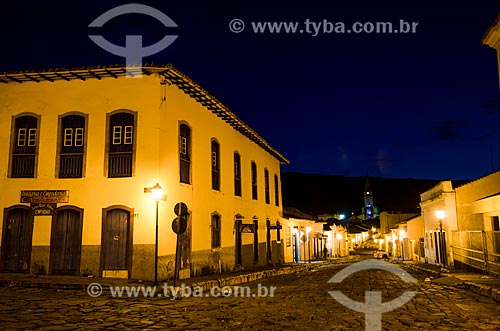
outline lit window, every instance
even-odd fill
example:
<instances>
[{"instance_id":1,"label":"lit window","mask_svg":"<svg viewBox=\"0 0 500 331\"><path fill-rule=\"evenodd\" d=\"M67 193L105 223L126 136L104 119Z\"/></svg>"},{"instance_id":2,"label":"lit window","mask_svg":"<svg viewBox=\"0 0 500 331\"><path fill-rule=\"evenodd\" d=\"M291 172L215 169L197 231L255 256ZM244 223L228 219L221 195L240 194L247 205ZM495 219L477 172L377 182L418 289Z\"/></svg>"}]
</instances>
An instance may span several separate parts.
<instances>
[{"instance_id":1,"label":"lit window","mask_svg":"<svg viewBox=\"0 0 500 331\"><path fill-rule=\"evenodd\" d=\"M190 155L191 151L190 150L191 130L187 124L181 124L179 128L179 146L180 178L180 182L185 183L190 183Z\"/></svg>"},{"instance_id":2,"label":"lit window","mask_svg":"<svg viewBox=\"0 0 500 331\"><path fill-rule=\"evenodd\" d=\"M120 145L122 142L122 126L113 126L113 145Z\"/></svg>"},{"instance_id":3,"label":"lit window","mask_svg":"<svg viewBox=\"0 0 500 331\"><path fill-rule=\"evenodd\" d=\"M235 196L242 196L241 187L241 161L240 156L238 153L234 153L234 192Z\"/></svg>"},{"instance_id":4,"label":"lit window","mask_svg":"<svg viewBox=\"0 0 500 331\"><path fill-rule=\"evenodd\" d=\"M33 116L22 116L15 119L15 126L12 131L15 135L11 152L11 169L10 176L13 178L35 178L35 170L37 146L37 135L38 119Z\"/></svg>"},{"instance_id":5,"label":"lit window","mask_svg":"<svg viewBox=\"0 0 500 331\"><path fill-rule=\"evenodd\" d=\"M78 146L83 146L84 140L84 129L82 128L76 128L75 131L75 146L80 147Z\"/></svg>"},{"instance_id":6,"label":"lit window","mask_svg":"<svg viewBox=\"0 0 500 331\"><path fill-rule=\"evenodd\" d=\"M264 171L265 189L265 202L266 204L270 204L270 197L269 173L268 169L265 169Z\"/></svg>"},{"instance_id":7,"label":"lit window","mask_svg":"<svg viewBox=\"0 0 500 331\"><path fill-rule=\"evenodd\" d=\"M212 231L212 245L211 245L213 249L220 248L221 246L221 227L220 216L216 214L215 213L212 217L211 227Z\"/></svg>"},{"instance_id":8,"label":"lit window","mask_svg":"<svg viewBox=\"0 0 500 331\"><path fill-rule=\"evenodd\" d=\"M188 138L184 137L179 138L181 139L181 154L186 155L187 153L187 139Z\"/></svg>"},{"instance_id":9,"label":"lit window","mask_svg":"<svg viewBox=\"0 0 500 331\"><path fill-rule=\"evenodd\" d=\"M220 190L220 159L219 161L220 155L219 157L220 151L220 147L217 141L212 139L211 144L212 160L212 189L216 190Z\"/></svg>"},{"instance_id":10,"label":"lit window","mask_svg":"<svg viewBox=\"0 0 500 331\"><path fill-rule=\"evenodd\" d=\"M124 144L132 144L133 142L133 126L125 126L124 129Z\"/></svg>"},{"instance_id":11,"label":"lit window","mask_svg":"<svg viewBox=\"0 0 500 331\"><path fill-rule=\"evenodd\" d=\"M112 178L123 177L132 177L133 170L134 138L135 114L128 112L118 112L109 117L109 135L108 156L108 177Z\"/></svg>"},{"instance_id":12,"label":"lit window","mask_svg":"<svg viewBox=\"0 0 500 331\"><path fill-rule=\"evenodd\" d=\"M28 146L32 146L30 147L36 146L36 133L37 129L35 128L30 128L28 131Z\"/></svg>"},{"instance_id":13,"label":"lit window","mask_svg":"<svg viewBox=\"0 0 500 331\"><path fill-rule=\"evenodd\" d=\"M258 198L257 176L257 167L255 162L252 162L251 165L251 173L252 191L252 199L257 200Z\"/></svg>"},{"instance_id":14,"label":"lit window","mask_svg":"<svg viewBox=\"0 0 500 331\"><path fill-rule=\"evenodd\" d=\"M274 177L274 181L275 199L275 205L278 206L279 206L279 180L277 175L275 173ZM279 234L279 229L278 232Z\"/></svg>"},{"instance_id":15,"label":"lit window","mask_svg":"<svg viewBox=\"0 0 500 331\"><path fill-rule=\"evenodd\" d=\"M61 144L59 148L58 178L82 178L83 174L84 147L84 130L86 118L80 115L67 115L61 118L60 138Z\"/></svg>"},{"instance_id":16,"label":"lit window","mask_svg":"<svg viewBox=\"0 0 500 331\"><path fill-rule=\"evenodd\" d=\"M64 141L63 145L66 146L72 146L73 138L73 128L68 128L64 129Z\"/></svg>"},{"instance_id":17,"label":"lit window","mask_svg":"<svg viewBox=\"0 0 500 331\"><path fill-rule=\"evenodd\" d=\"M26 145L26 128L20 128L18 131L17 147L18 146L20 146L21 147Z\"/></svg>"}]
</instances>

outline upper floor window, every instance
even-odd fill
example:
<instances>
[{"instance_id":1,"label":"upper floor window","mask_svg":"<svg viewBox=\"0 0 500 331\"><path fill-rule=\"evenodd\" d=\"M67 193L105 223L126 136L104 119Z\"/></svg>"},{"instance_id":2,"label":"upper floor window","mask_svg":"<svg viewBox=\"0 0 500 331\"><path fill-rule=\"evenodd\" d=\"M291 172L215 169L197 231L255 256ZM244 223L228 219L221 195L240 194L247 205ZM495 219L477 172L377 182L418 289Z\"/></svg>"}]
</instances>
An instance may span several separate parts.
<instances>
[{"instance_id":1,"label":"upper floor window","mask_svg":"<svg viewBox=\"0 0 500 331\"><path fill-rule=\"evenodd\" d=\"M275 174L274 177L274 185L275 201L275 205L278 206L279 206L279 180L278 175Z\"/></svg>"},{"instance_id":2,"label":"upper floor window","mask_svg":"<svg viewBox=\"0 0 500 331\"><path fill-rule=\"evenodd\" d=\"M257 200L258 198L257 179L257 167L255 162L252 162L251 165L251 174L252 192L252 199Z\"/></svg>"},{"instance_id":3,"label":"upper floor window","mask_svg":"<svg viewBox=\"0 0 500 331\"><path fill-rule=\"evenodd\" d=\"M112 178L117 177L131 177L133 172L133 159L135 139L135 115L128 112L120 112L109 116L108 143L108 177ZM74 135L75 143L81 143L76 140L76 130Z\"/></svg>"},{"instance_id":4,"label":"upper floor window","mask_svg":"<svg viewBox=\"0 0 500 331\"><path fill-rule=\"evenodd\" d=\"M58 178L81 178L83 174L84 146L85 144L85 125L86 117L79 115L65 115L61 120L59 155L59 167Z\"/></svg>"},{"instance_id":5,"label":"upper floor window","mask_svg":"<svg viewBox=\"0 0 500 331\"><path fill-rule=\"evenodd\" d=\"M499 216L493 216L492 218L491 216L492 222L492 227L493 231L500 231L500 225Z\"/></svg>"},{"instance_id":6,"label":"upper floor window","mask_svg":"<svg viewBox=\"0 0 500 331\"><path fill-rule=\"evenodd\" d=\"M221 219L220 215L216 214L214 214L213 213L211 222L212 238L212 243L211 245L212 249L219 248L221 247Z\"/></svg>"},{"instance_id":7,"label":"upper floor window","mask_svg":"<svg viewBox=\"0 0 500 331\"><path fill-rule=\"evenodd\" d=\"M219 143L215 140L213 139L211 142L211 158L212 180L212 189L216 190L220 190L220 147Z\"/></svg>"},{"instance_id":8,"label":"upper floor window","mask_svg":"<svg viewBox=\"0 0 500 331\"><path fill-rule=\"evenodd\" d=\"M35 170L37 158L38 132L38 118L34 116L28 116L19 116L14 120L13 143L11 150L11 170L10 177L15 178L35 178Z\"/></svg>"},{"instance_id":9,"label":"upper floor window","mask_svg":"<svg viewBox=\"0 0 500 331\"><path fill-rule=\"evenodd\" d=\"M180 183L190 183L190 167L191 145L191 131L190 127L186 124L180 124L179 129L179 150L180 172Z\"/></svg>"},{"instance_id":10,"label":"upper floor window","mask_svg":"<svg viewBox=\"0 0 500 331\"><path fill-rule=\"evenodd\" d=\"M241 187L241 160L240 156L236 151L234 154L234 194L241 197L242 196Z\"/></svg>"},{"instance_id":11,"label":"upper floor window","mask_svg":"<svg viewBox=\"0 0 500 331\"><path fill-rule=\"evenodd\" d=\"M265 202L266 204L270 204L270 195L269 178L269 172L267 168L264 171L265 189Z\"/></svg>"}]
</instances>

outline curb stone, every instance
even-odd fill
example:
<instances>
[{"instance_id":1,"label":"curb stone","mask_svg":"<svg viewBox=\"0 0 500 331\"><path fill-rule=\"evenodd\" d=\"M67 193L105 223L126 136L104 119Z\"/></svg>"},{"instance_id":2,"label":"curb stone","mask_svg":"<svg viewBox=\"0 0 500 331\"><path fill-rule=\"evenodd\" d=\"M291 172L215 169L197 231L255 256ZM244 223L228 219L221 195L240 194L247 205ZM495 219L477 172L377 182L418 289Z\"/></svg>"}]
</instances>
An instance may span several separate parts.
<instances>
[{"instance_id":1,"label":"curb stone","mask_svg":"<svg viewBox=\"0 0 500 331\"><path fill-rule=\"evenodd\" d=\"M472 292L480 295L489 297L493 298L496 302L500 302L500 291L497 289L487 286L470 282L464 282L465 287Z\"/></svg>"},{"instance_id":2,"label":"curb stone","mask_svg":"<svg viewBox=\"0 0 500 331\"><path fill-rule=\"evenodd\" d=\"M441 277L441 272L439 271L432 270L414 265L410 264L404 264L404 266L405 266L412 270L419 272L421 272L433 275L435 277Z\"/></svg>"},{"instance_id":3,"label":"curb stone","mask_svg":"<svg viewBox=\"0 0 500 331\"><path fill-rule=\"evenodd\" d=\"M294 273L297 273L313 269L318 266L332 263L332 261L326 261L323 263L319 263L293 266L289 266L281 268L262 271L258 271L246 274L228 276L221 278L202 281L186 284L183 286L192 288L199 287L204 291L208 291L213 287L233 286L265 278ZM22 288L42 288L66 290L87 290L87 287L91 284L73 283L66 283L30 280L0 280L0 287L7 288L11 288L15 287ZM138 284L132 283L117 285L110 285L108 281L108 284L101 284L103 291L109 291L110 286L153 286L149 284L137 283Z\"/></svg>"},{"instance_id":4,"label":"curb stone","mask_svg":"<svg viewBox=\"0 0 500 331\"><path fill-rule=\"evenodd\" d=\"M464 281L461 285L467 290L472 292L486 297L490 297L496 301L500 303L500 290L498 289L487 286L466 281ZM436 277L441 277L441 273L438 271L432 270L417 266L409 264L405 265L410 269L416 271L422 272L434 275Z\"/></svg>"}]
</instances>

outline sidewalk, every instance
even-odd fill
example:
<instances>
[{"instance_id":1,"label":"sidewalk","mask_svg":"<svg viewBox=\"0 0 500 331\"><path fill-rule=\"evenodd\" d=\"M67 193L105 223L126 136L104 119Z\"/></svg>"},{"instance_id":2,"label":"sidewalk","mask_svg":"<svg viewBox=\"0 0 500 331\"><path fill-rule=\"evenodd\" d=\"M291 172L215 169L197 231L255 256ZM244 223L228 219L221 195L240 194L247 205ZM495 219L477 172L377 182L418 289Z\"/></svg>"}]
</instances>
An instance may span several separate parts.
<instances>
[{"instance_id":1,"label":"sidewalk","mask_svg":"<svg viewBox=\"0 0 500 331\"><path fill-rule=\"evenodd\" d=\"M332 258L327 260L306 262L269 267L221 274L215 274L184 279L178 281L178 286L183 286L198 287L206 291L214 287L233 286L269 277L287 274L298 273L310 270L322 265L348 263L357 260L357 256L347 256L342 258ZM89 284L98 283L106 290L111 286L152 286L154 282L134 279L125 279L75 276L61 276L47 275L39 276L23 274L18 274L0 273L0 287L20 287L86 290ZM160 284L166 283L173 285L173 279L167 279L166 281L160 280Z\"/></svg>"},{"instance_id":2,"label":"sidewalk","mask_svg":"<svg viewBox=\"0 0 500 331\"><path fill-rule=\"evenodd\" d=\"M464 288L477 294L493 298L495 301L500 303L500 278L491 275L469 272L462 270L446 269L439 266L420 262L410 261L405 261L404 266L409 269L426 274L433 278L431 281L438 284L442 284L451 285Z\"/></svg>"}]
</instances>

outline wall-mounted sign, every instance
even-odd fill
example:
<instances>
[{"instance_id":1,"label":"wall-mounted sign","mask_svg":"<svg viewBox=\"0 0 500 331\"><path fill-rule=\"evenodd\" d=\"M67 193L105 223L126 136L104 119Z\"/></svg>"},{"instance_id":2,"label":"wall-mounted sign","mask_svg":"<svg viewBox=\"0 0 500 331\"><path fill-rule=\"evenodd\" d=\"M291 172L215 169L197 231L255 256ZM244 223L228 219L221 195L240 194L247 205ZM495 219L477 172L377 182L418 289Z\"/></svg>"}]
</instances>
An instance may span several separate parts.
<instances>
[{"instance_id":1,"label":"wall-mounted sign","mask_svg":"<svg viewBox=\"0 0 500 331\"><path fill-rule=\"evenodd\" d=\"M21 193L21 197L20 202L23 203L69 203L69 190L22 190Z\"/></svg>"},{"instance_id":2,"label":"wall-mounted sign","mask_svg":"<svg viewBox=\"0 0 500 331\"><path fill-rule=\"evenodd\" d=\"M57 203L31 203L32 214L33 216L52 215L54 211L57 207Z\"/></svg>"},{"instance_id":3,"label":"wall-mounted sign","mask_svg":"<svg viewBox=\"0 0 500 331\"><path fill-rule=\"evenodd\" d=\"M240 224L240 232L243 233L254 233L255 231L255 225L253 224Z\"/></svg>"}]
</instances>

